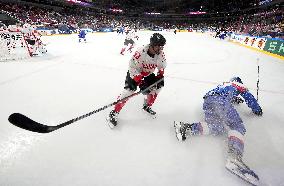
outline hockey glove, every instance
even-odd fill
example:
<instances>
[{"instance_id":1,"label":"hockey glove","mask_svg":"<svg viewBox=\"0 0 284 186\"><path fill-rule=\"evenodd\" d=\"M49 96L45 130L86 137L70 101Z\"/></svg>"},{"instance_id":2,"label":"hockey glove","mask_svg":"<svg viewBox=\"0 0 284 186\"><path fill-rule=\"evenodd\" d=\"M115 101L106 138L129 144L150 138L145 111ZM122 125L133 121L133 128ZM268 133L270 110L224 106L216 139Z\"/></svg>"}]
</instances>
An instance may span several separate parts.
<instances>
[{"instance_id":1,"label":"hockey glove","mask_svg":"<svg viewBox=\"0 0 284 186\"><path fill-rule=\"evenodd\" d=\"M158 81L163 78L164 78L164 70L162 69L161 68L158 72L158 73L156 77L156 81ZM164 80L160 81L162 82L157 83L157 89L159 89L163 87L164 87Z\"/></svg>"},{"instance_id":2,"label":"hockey glove","mask_svg":"<svg viewBox=\"0 0 284 186\"><path fill-rule=\"evenodd\" d=\"M142 84L143 80L144 77L144 79L147 78L149 76L149 72L142 72L139 74L134 76L133 80L137 83L135 84L139 86Z\"/></svg>"},{"instance_id":3,"label":"hockey glove","mask_svg":"<svg viewBox=\"0 0 284 186\"><path fill-rule=\"evenodd\" d=\"M257 111L253 111L255 115L256 114L258 116L262 116L263 113L261 108Z\"/></svg>"},{"instance_id":4,"label":"hockey glove","mask_svg":"<svg viewBox=\"0 0 284 186\"><path fill-rule=\"evenodd\" d=\"M136 91L137 89L138 83L141 84L142 80L142 75L141 77L137 76L138 77L134 76L133 79L130 75L129 71L128 70L125 81L125 85L124 89L127 89L131 91Z\"/></svg>"},{"instance_id":5,"label":"hockey glove","mask_svg":"<svg viewBox=\"0 0 284 186\"><path fill-rule=\"evenodd\" d=\"M159 89L163 87L164 87L164 80L163 80L158 83L157 84L157 89ZM157 82L158 81L164 77L160 77L162 78L157 78Z\"/></svg>"},{"instance_id":6,"label":"hockey glove","mask_svg":"<svg viewBox=\"0 0 284 186\"><path fill-rule=\"evenodd\" d=\"M155 74L151 73L153 74L151 74L144 78L144 79L140 85L139 84L140 90L142 90L143 91L156 82L156 78ZM148 94L155 89L157 89L156 85L155 87L154 85L152 88L142 93L145 95Z\"/></svg>"},{"instance_id":7,"label":"hockey glove","mask_svg":"<svg viewBox=\"0 0 284 186\"><path fill-rule=\"evenodd\" d=\"M236 96L237 97L233 97L233 100L232 98L231 103L236 104L240 104L244 102L245 101L241 98Z\"/></svg>"},{"instance_id":8,"label":"hockey glove","mask_svg":"<svg viewBox=\"0 0 284 186\"><path fill-rule=\"evenodd\" d=\"M139 74L139 75L134 76L133 80L137 83L135 84L139 86L142 82L142 75Z\"/></svg>"}]
</instances>

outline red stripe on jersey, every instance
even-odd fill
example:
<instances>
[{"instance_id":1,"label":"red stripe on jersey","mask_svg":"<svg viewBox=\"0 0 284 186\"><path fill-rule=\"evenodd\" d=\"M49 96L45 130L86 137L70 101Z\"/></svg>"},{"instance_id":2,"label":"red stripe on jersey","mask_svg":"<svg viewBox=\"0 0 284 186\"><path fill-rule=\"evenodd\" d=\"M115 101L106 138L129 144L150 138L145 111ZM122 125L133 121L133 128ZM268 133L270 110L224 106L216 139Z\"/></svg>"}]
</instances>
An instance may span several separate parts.
<instances>
[{"instance_id":1,"label":"red stripe on jersey","mask_svg":"<svg viewBox=\"0 0 284 186\"><path fill-rule=\"evenodd\" d=\"M236 89L237 88L238 91L242 92L246 92L247 90L245 87L238 85L234 83L232 83L232 87L233 85Z\"/></svg>"}]
</instances>

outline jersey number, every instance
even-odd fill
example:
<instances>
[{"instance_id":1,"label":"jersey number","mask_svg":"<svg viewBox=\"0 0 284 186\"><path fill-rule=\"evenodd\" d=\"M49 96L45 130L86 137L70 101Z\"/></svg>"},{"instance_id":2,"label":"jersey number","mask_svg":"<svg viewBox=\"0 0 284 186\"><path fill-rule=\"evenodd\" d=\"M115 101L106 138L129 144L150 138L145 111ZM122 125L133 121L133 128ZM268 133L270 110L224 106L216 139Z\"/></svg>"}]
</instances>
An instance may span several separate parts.
<instances>
[{"instance_id":1,"label":"jersey number","mask_svg":"<svg viewBox=\"0 0 284 186\"><path fill-rule=\"evenodd\" d=\"M134 55L133 54L134 58L139 59L139 57L142 55L140 53L136 51Z\"/></svg>"}]
</instances>

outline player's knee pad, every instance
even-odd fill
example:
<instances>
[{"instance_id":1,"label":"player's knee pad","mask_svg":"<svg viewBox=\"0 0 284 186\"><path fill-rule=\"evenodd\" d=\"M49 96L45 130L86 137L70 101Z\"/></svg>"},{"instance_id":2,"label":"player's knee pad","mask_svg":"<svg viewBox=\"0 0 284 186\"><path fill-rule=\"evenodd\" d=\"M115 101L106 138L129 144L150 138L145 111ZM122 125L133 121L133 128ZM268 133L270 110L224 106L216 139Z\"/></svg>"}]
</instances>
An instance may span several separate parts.
<instances>
[{"instance_id":1,"label":"player's knee pad","mask_svg":"<svg viewBox=\"0 0 284 186\"><path fill-rule=\"evenodd\" d=\"M201 135L209 135L210 133L210 131L207 123L205 122L200 122L201 130Z\"/></svg>"}]
</instances>

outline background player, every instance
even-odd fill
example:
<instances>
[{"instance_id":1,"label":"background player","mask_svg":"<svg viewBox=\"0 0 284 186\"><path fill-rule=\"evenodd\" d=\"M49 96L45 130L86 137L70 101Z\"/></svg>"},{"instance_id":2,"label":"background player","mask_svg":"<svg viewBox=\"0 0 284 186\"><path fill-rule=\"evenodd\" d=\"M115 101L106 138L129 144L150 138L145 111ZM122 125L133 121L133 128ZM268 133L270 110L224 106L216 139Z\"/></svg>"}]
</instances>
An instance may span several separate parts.
<instances>
[{"instance_id":1,"label":"background player","mask_svg":"<svg viewBox=\"0 0 284 186\"><path fill-rule=\"evenodd\" d=\"M84 39L85 44L86 42L86 35L87 35L86 31L82 29L83 30L79 30L79 35L78 33L79 41L80 43L82 39L83 41Z\"/></svg>"},{"instance_id":2,"label":"background player","mask_svg":"<svg viewBox=\"0 0 284 186\"><path fill-rule=\"evenodd\" d=\"M44 53L48 52L47 51L44 44L43 43L41 39L41 34L37 31L35 26L33 26L28 22L23 25L22 32L23 33L26 40L28 44L29 51L31 55L32 56L34 56Z\"/></svg>"},{"instance_id":3,"label":"background player","mask_svg":"<svg viewBox=\"0 0 284 186\"><path fill-rule=\"evenodd\" d=\"M133 29L131 30L126 34L126 38L125 39L123 48L121 50L120 54L123 55L124 55L125 50L126 51L129 51L131 54L132 52L133 47L134 49L135 43L134 39L138 40L139 38L136 34L136 30Z\"/></svg>"}]
</instances>

